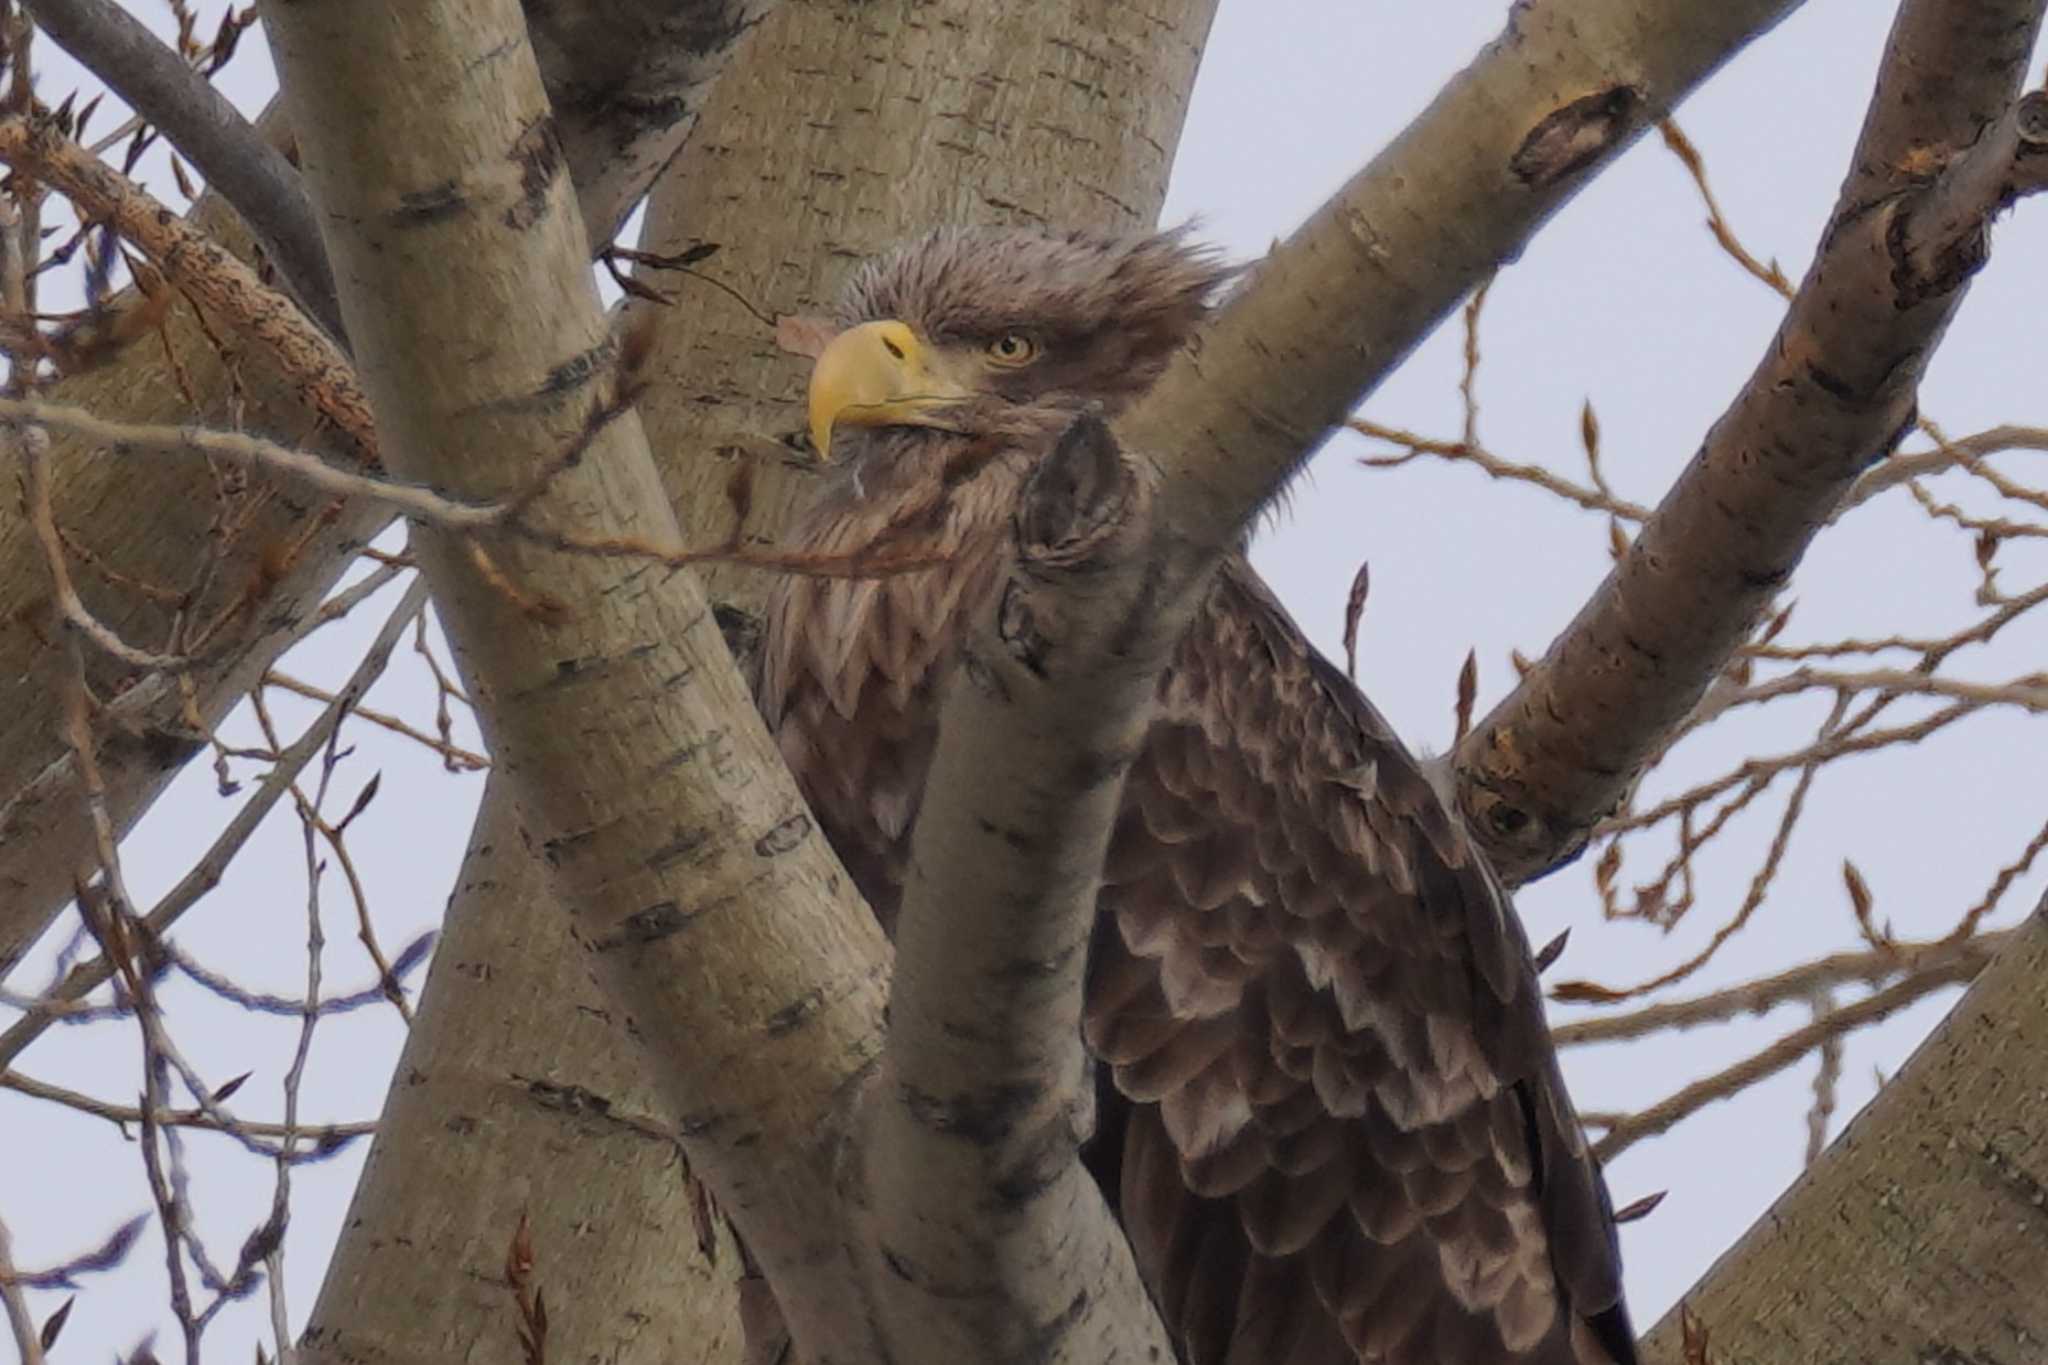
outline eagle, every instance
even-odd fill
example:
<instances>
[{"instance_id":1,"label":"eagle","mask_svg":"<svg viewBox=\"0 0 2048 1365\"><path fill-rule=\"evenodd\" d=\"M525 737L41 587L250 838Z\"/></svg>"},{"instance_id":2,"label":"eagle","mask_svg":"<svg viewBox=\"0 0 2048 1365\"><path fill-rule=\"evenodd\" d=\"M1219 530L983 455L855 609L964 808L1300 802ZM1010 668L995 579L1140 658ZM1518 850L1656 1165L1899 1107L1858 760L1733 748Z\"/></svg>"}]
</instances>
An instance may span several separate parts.
<instances>
[{"instance_id":1,"label":"eagle","mask_svg":"<svg viewBox=\"0 0 2048 1365\"><path fill-rule=\"evenodd\" d=\"M1098 892L1082 1027L1097 1078L1097 1126L1082 1155L1120 1221L1184 1365L1634 1365L1611 1204L1559 1074L1528 944L1504 890L1445 800L1376 710L1308 642L1240 552L1227 556L1157 686L1155 713L1125 785ZM798 558L897 566L865 576L791 574L778 581L763 624L761 708L824 833L886 927L898 908L947 675L977 614L991 609L1014 559L1016 505L1032 470L1083 412L1113 416L1142 395L1201 325L1231 273L1183 231L1133 235L956 228L937 231L859 269L810 381L809 431L827 471L793 535Z\"/></svg>"}]
</instances>

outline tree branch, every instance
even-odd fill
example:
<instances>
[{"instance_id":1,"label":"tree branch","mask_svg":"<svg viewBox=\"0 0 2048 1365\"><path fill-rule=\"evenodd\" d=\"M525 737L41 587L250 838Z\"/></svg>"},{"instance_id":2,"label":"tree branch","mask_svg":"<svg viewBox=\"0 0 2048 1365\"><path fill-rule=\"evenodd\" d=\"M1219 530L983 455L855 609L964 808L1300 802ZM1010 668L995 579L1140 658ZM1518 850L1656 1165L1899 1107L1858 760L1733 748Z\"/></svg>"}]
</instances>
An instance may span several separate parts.
<instances>
[{"instance_id":1,"label":"tree branch","mask_svg":"<svg viewBox=\"0 0 2048 1365\"><path fill-rule=\"evenodd\" d=\"M1605 1013L1552 1027L1553 1043L1563 1047L1636 1038L1664 1029L1683 1029L1758 1014L1796 1000L1811 1000L1819 992L1840 984L1879 985L1904 976L1947 984L1964 983L1974 978L2009 936L2001 929L1962 939L1895 945L1871 951L1838 953L1787 970L1693 998L1657 1003L1626 1013Z\"/></svg>"},{"instance_id":2,"label":"tree branch","mask_svg":"<svg viewBox=\"0 0 2048 1365\"><path fill-rule=\"evenodd\" d=\"M357 702L382 675L402 635L426 604L425 582L416 579L391 613L336 696L298 739L277 755L275 763L195 865L138 921L154 934L160 935L219 883L229 863L312 759L324 749ZM104 955L74 967L62 981L0 1035L0 1069L5 1069L24 1049L63 1016L62 1005L77 1002L115 975L115 967Z\"/></svg>"},{"instance_id":3,"label":"tree branch","mask_svg":"<svg viewBox=\"0 0 2048 1365\"><path fill-rule=\"evenodd\" d=\"M11 1234L4 1221L0 1219L0 1305L4 1307L21 1365L43 1365L45 1358L38 1330L26 1302L26 1298L15 1278L16 1268L13 1263Z\"/></svg>"},{"instance_id":4,"label":"tree branch","mask_svg":"<svg viewBox=\"0 0 2048 1365\"><path fill-rule=\"evenodd\" d=\"M2033 166L2039 102L2014 100L2042 15L2039 0L1985 4L1916 0L1901 9L1853 167L1812 265L1763 361L1623 559L1548 653L1455 751L1459 802L1498 871L1511 882L1523 881L1575 854L1698 700L1860 474L1890 451L1913 423L1918 382L1984 254L1988 217L2040 177Z\"/></svg>"},{"instance_id":5,"label":"tree branch","mask_svg":"<svg viewBox=\"0 0 2048 1365\"><path fill-rule=\"evenodd\" d=\"M236 209L299 303L335 338L341 335L332 282L318 228L296 171L281 153L203 76L113 0L24 0L25 7L45 32L162 133Z\"/></svg>"},{"instance_id":6,"label":"tree branch","mask_svg":"<svg viewBox=\"0 0 2048 1365\"><path fill-rule=\"evenodd\" d=\"M523 0L528 31L561 135L562 149L576 184L587 237L594 248L608 243L624 219L694 129L711 87L741 39L778 5L773 0Z\"/></svg>"},{"instance_id":7,"label":"tree branch","mask_svg":"<svg viewBox=\"0 0 2048 1365\"><path fill-rule=\"evenodd\" d=\"M376 1131L375 1122L310 1125L236 1120L232 1132L243 1139L291 1137L311 1148L298 1150L291 1159L301 1161L323 1159L344 1143ZM0 1071L0 1089L62 1106L123 1127L138 1126L145 1121L142 1109L111 1103L11 1071ZM200 1107L180 1110L164 1109L149 1116L150 1123L219 1132L231 1131Z\"/></svg>"},{"instance_id":8,"label":"tree branch","mask_svg":"<svg viewBox=\"0 0 2048 1365\"><path fill-rule=\"evenodd\" d=\"M347 359L330 337L311 327L294 303L268 286L233 253L170 212L168 208L46 122L14 116L0 121L0 161L57 189L73 201L83 216L102 220L149 258L171 283L199 305L235 323L281 364L309 408L336 426L348 438L359 462L376 463L374 428Z\"/></svg>"},{"instance_id":9,"label":"tree branch","mask_svg":"<svg viewBox=\"0 0 2048 1365\"><path fill-rule=\"evenodd\" d=\"M528 0L524 8L593 242L605 243L696 122L697 107L737 40L771 8L776 0L645 0L602 5L566 0ZM177 53L111 0L27 0L26 6L47 33L163 133L242 217L299 302L331 335L340 338L340 321L323 244L297 172L277 148Z\"/></svg>"},{"instance_id":10,"label":"tree branch","mask_svg":"<svg viewBox=\"0 0 2048 1365\"><path fill-rule=\"evenodd\" d=\"M1467 292L1519 249L1557 208L1728 57L1796 6L1783 0L1715 5L1532 2L1515 6L1506 33L1445 88L1413 124L1259 265L1197 347L1178 356L1151 398L1118 427L1127 450L1175 453L1168 488L1173 524L1200 543L1220 547L1238 536L1250 509L1264 504L1304 458Z\"/></svg>"},{"instance_id":11,"label":"tree branch","mask_svg":"<svg viewBox=\"0 0 2048 1365\"><path fill-rule=\"evenodd\" d=\"M2048 188L2048 93L2034 91L2016 100L1951 161L1901 216L1892 248L1897 270L1906 282L1900 290L1955 288L1955 283L1978 270L1988 257L1990 225L1994 217L2021 197Z\"/></svg>"},{"instance_id":12,"label":"tree branch","mask_svg":"<svg viewBox=\"0 0 2048 1365\"><path fill-rule=\"evenodd\" d=\"M1612 1117L1603 1136L1592 1145L1596 1156L1606 1163L1637 1142L1661 1134L1710 1103L1736 1095L1831 1042L1880 1021L1934 992L1970 979L1967 972L1940 969L1911 974L1848 1005L1818 1013L1813 1020L1730 1067L1689 1084L1663 1100L1634 1113Z\"/></svg>"},{"instance_id":13,"label":"tree branch","mask_svg":"<svg viewBox=\"0 0 2048 1365\"><path fill-rule=\"evenodd\" d=\"M1175 640L1148 571L1149 487L1097 417L1080 417L1032 479L1018 513L1020 561L997 611L980 622L947 695L927 800L913 831L911 871L898 924L898 958L882 1078L869 1097L863 1155L880 1264L869 1267L896 1361L916 1362L1171 1359L1174 1350L1139 1281L1129 1247L1077 1157L1092 1099L1081 1041L1082 985L1101 865L1129 766L1142 742L1154 680ZM1183 568L1180 588L1200 580Z\"/></svg>"},{"instance_id":14,"label":"tree branch","mask_svg":"<svg viewBox=\"0 0 2048 1365\"><path fill-rule=\"evenodd\" d=\"M727 652L692 574L630 571L505 535L491 539L492 574L445 536L424 532L419 552L503 777L518 799L601 984L632 1019L691 1156L777 1287L805 1357L819 1364L871 1356L872 1324L847 1260L832 1171L835 1107L879 1049L888 948L807 814ZM269 33L365 382L397 472L475 500L527 489L577 440L585 450L528 508L535 526L672 546L678 537L637 420L630 413L588 434L588 413L613 408L627 383L588 272L589 248L570 201L521 15L510 0L386 0L347 7L280 6Z\"/></svg>"}]
</instances>

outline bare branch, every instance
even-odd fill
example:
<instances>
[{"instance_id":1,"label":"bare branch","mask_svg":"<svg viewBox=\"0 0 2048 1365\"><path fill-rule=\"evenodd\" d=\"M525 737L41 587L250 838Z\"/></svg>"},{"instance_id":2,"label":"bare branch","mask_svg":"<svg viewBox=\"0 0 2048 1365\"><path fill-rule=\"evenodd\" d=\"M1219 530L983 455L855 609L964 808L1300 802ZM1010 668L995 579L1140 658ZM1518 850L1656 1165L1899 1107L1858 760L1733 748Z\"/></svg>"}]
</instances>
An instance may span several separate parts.
<instances>
[{"instance_id":1,"label":"bare branch","mask_svg":"<svg viewBox=\"0 0 2048 1365\"><path fill-rule=\"evenodd\" d=\"M527 1151L556 1150L564 1187L581 1177L624 1192L646 1213L586 1230L587 1204L558 1194L529 1201L554 1340L631 1361L738 1361L772 1365L794 1359L763 1273L725 1239L704 1184L678 1180L637 1125L660 1114L623 1014L589 986L585 957L563 925L502 773L493 774L437 962L479 963L476 973L435 970L401 1064L426 1079L393 1087L385 1120L392 1158L372 1159L313 1321L322 1360L403 1360L416 1340L468 1341L474 1321L506 1318L502 1285L483 1303L477 1276L492 1275L520 1206ZM784 5L750 37L649 206L649 231L671 257L709 241L721 249L704 268L765 313L818 311L856 257L935 222L970 216L1103 227L1141 228L1155 217L1213 0L1102 8L1090 0L1007 7L942 0L918 9L916 26L848 24L831 7ZM678 289L688 307L649 305L632 326L654 325L660 382L638 404L690 545L721 544L734 528L727 492L736 465L756 477L742 547L762 550L780 541L791 501L810 491L812 466L760 435L789 424L797 368L771 352L754 312L692 279ZM893 98L934 107L985 79L991 51L1017 70L1055 69L1076 56L1072 40L1083 31L1102 73L1082 96L1040 80L1009 85L1009 115L976 130L970 150L949 138L912 157L898 120L847 116L865 103L868 77L885 76ZM723 617L774 580L738 555L704 561ZM687 1240L693 1191L702 1246L720 1248L714 1267L689 1254L637 1252L650 1226ZM420 1262L450 1266L440 1291L394 1328L388 1306L418 1296ZM532 999L558 1001L559 1037L539 1038L524 1026ZM489 1119L473 1135L451 1136L442 1118L488 1106ZM462 1228L484 1226L493 1261L480 1260ZM507 1074L533 1080L515 1094L490 1081ZM652 1320L628 1335L619 1320L637 1309ZM738 1274L740 1334L732 1330L731 1278ZM808 1015L809 1003L794 999L785 1027ZM791 208L763 217L764 197ZM849 82L819 72L865 73Z\"/></svg>"},{"instance_id":2,"label":"bare branch","mask_svg":"<svg viewBox=\"0 0 2048 1365\"><path fill-rule=\"evenodd\" d=\"M375 428L348 361L331 340L311 325L293 302L261 282L251 268L95 157L48 126L15 116L0 121L0 159L49 183L76 203L81 215L104 221L148 256L174 286L243 327L278 358L294 378L305 401L349 438L361 463L377 463Z\"/></svg>"},{"instance_id":3,"label":"bare branch","mask_svg":"<svg viewBox=\"0 0 2048 1365\"><path fill-rule=\"evenodd\" d=\"M1950 172L1913 181L1901 168L1936 162L1976 184L1986 173L1957 154L1994 121L2019 119L2012 106L2040 20L2039 4L1999 4L1997 17L1940 15L1941 4L1917 3L1902 10L1849 182L1769 353L1624 559L1540 663L1456 751L1460 801L1495 865L1511 882L1525 879L1575 852L1689 711L1868 463L1888 452L1912 423L1918 380L1983 256L1951 253L1934 275L1923 275L1899 255L1901 234L1925 205L1970 193L1945 187ZM1920 90L1943 52L1966 35L1953 85ZM1919 105L1895 109L1905 91L1919 91Z\"/></svg>"},{"instance_id":4,"label":"bare branch","mask_svg":"<svg viewBox=\"0 0 2048 1365\"><path fill-rule=\"evenodd\" d=\"M739 42L775 5L775 0L524 0L522 7L555 119L560 123L563 155L575 178L585 230L593 248L606 244L654 179L694 129L707 92Z\"/></svg>"},{"instance_id":5,"label":"bare branch","mask_svg":"<svg viewBox=\"0 0 2048 1365\"><path fill-rule=\"evenodd\" d=\"M197 565L215 565L224 551L261 572L216 575L221 591L200 603L217 635L231 627L234 646L178 687L150 679L113 699L127 727L102 750L113 817L123 831L153 802L214 725L300 632L345 566L390 518L379 505L313 506L258 484L235 503L230 538L220 537L221 484L201 469L73 459L58 452L57 520L67 535L88 524L107 565L137 582L185 585ZM608 235L690 130L712 81L764 5L760 0L529 0L527 10L554 86L565 155L587 219ZM197 421L261 431L324 449L340 464L354 453L310 415L260 346L234 351L208 328L207 314L158 290L169 309L116 301L117 314L138 314L131 344L99 354L97 369L61 380L52 395L109 416L156 422ZM59 795L70 783L46 686L33 682L0 720L0 880L0 969L15 961L70 897L68 869L86 851ZM39 547L0 524L0 618L24 622L45 611ZM124 638L145 643L164 625L167 609L138 591L89 595L98 616ZM0 631L0 676L39 680L48 667L38 631ZM245 238L218 194L208 193L195 208L189 226L245 252ZM257 122L264 136L283 144L282 118L267 114Z\"/></svg>"},{"instance_id":6,"label":"bare branch","mask_svg":"<svg viewBox=\"0 0 2048 1365\"><path fill-rule=\"evenodd\" d=\"M1980 683L1910 670L1885 669L1851 672L1803 667L1780 676L1732 689L1718 701L1717 714L1737 707L1760 704L1813 690L1847 693L1877 691L1900 695L1939 697L1988 706L2009 705L2033 712L2048 711L2048 675L2032 674L2000 683Z\"/></svg>"},{"instance_id":7,"label":"bare branch","mask_svg":"<svg viewBox=\"0 0 2048 1365\"><path fill-rule=\"evenodd\" d=\"M184 427L142 426L106 420L85 409L34 400L0 399L0 417L41 425L118 452L156 453L222 460L237 466L275 471L331 496L374 499L405 515L455 530L489 525L505 517L504 507L475 507L417 488L336 465L315 454L244 433Z\"/></svg>"},{"instance_id":8,"label":"bare branch","mask_svg":"<svg viewBox=\"0 0 2048 1365\"><path fill-rule=\"evenodd\" d=\"M882 1075L867 1101L865 1159L876 1238L888 1264L870 1267L896 1361L913 1362L1169 1359L1173 1348L1138 1279L1130 1250L1077 1156L1091 1099L1081 1043L1082 984L1102 858L1122 795L1122 776L1142 743L1154 681L1186 618L1174 600L1204 581L1201 558L1184 556L1158 579L1147 482L1095 416L1079 417L1032 479L1019 510L1020 567L968 645L946 701L897 928L898 959Z\"/></svg>"},{"instance_id":9,"label":"bare branch","mask_svg":"<svg viewBox=\"0 0 2048 1365\"><path fill-rule=\"evenodd\" d=\"M1256 268L1196 349L1177 356L1158 389L1189 405L1185 416L1150 402L1118 426L1126 449L1183 452L1169 496L1186 504L1169 519L1203 543L1219 546L1237 534L1243 508L1262 505L1334 426L1468 291L1518 248L1541 223L1699 80L1794 6L1760 0L1711 7L1537 3L1517 5L1508 29L1486 54L1447 86L1419 119ZM1447 241L1436 225L1449 220L1469 224L1474 230ZM1560 104L1558 90L1591 92Z\"/></svg>"},{"instance_id":10,"label":"bare branch","mask_svg":"<svg viewBox=\"0 0 2048 1365\"><path fill-rule=\"evenodd\" d=\"M311 1125L290 1125L237 1119L238 1135L272 1140L290 1134L311 1147L302 1147L291 1157L295 1161L324 1160L352 1140L376 1132L376 1122ZM0 1071L0 1087L27 1097L53 1103L114 1124L124 1129L141 1125L142 1116L140 1108L114 1104L13 1071ZM224 1125L200 1108L161 1111L154 1115L155 1123L225 1133Z\"/></svg>"},{"instance_id":11,"label":"bare branch","mask_svg":"<svg viewBox=\"0 0 2048 1365\"><path fill-rule=\"evenodd\" d=\"M900 924L903 958L869 1156L885 1246L917 1248L906 1272L875 1274L894 1349L951 1361L996 1338L996 1359L1019 1359L1052 1313L1082 1301L1084 1340L1106 1331L1115 1305L1050 1289L1080 1274L1125 1282L1086 1215L1070 1122L1086 907L1154 677L1188 624L1216 562L1306 455L1420 336L1658 113L1786 7L1761 4L1702 11L1674 5L1645 23L1642 5L1627 6L1632 47L1585 42L1609 18L1594 5L1520 5L1506 34L1398 140L1271 254L1111 436L1086 417L1069 433L1019 513L1022 553L1038 570L1011 579L948 697L915 840L917 865ZM1426 225L1451 212L1479 229L1449 245ZM1158 461L1158 489L1123 465L1122 449ZM1020 1218L989 1190L1045 1191ZM1047 1224L1056 1212L1074 1242L1062 1251ZM1559 87L1598 91L1559 108ZM1001 1099L1001 1122L985 1123L989 1103Z\"/></svg>"},{"instance_id":12,"label":"bare branch","mask_svg":"<svg viewBox=\"0 0 2048 1365\"><path fill-rule=\"evenodd\" d=\"M1817 1016L1813 1021L1739 1063L1685 1087L1649 1108L1614 1120L1593 1148L1604 1163L1635 1143L1664 1132L1705 1105L1733 1095L1787 1067L1829 1041L1883 1019L1939 989L1955 984L1955 978L1944 971L1911 975L1858 1001Z\"/></svg>"},{"instance_id":13,"label":"bare branch","mask_svg":"<svg viewBox=\"0 0 2048 1365\"><path fill-rule=\"evenodd\" d=\"M21 1365L44 1365L44 1354L38 1329L26 1303L26 1298L17 1279L12 1257L12 1239L4 1219L0 1219L0 1306L4 1306Z\"/></svg>"},{"instance_id":14,"label":"bare branch","mask_svg":"<svg viewBox=\"0 0 2048 1365\"><path fill-rule=\"evenodd\" d=\"M2048 429L2007 424L1965 437L1951 439L1938 437L1932 450L1895 454L1865 473L1854 484L1835 513L1835 518L1891 487L1960 467L1975 472L1987 456L2010 450L2048 451Z\"/></svg>"},{"instance_id":15,"label":"bare branch","mask_svg":"<svg viewBox=\"0 0 2048 1365\"><path fill-rule=\"evenodd\" d=\"M48 433L38 428L12 431L6 444L18 448L29 518L44 551L44 563L59 610L66 623L98 647L127 665L146 670L181 670L189 664L182 656L162 654L131 645L89 611L77 592L68 569L66 551L51 508L51 481L48 465ZM0 404L12 405L12 400L0 399Z\"/></svg>"},{"instance_id":16,"label":"bare branch","mask_svg":"<svg viewBox=\"0 0 2048 1365\"><path fill-rule=\"evenodd\" d=\"M358 718L396 733L442 755L452 771L480 771L491 766L487 757L420 730L398 717L372 708L356 707L353 712ZM336 694L274 669L264 675L263 684L323 703L332 703Z\"/></svg>"},{"instance_id":17,"label":"bare branch","mask_svg":"<svg viewBox=\"0 0 2048 1365\"><path fill-rule=\"evenodd\" d=\"M522 1212L530 1212L533 1242L549 1263L545 1286L556 1340L606 1359L696 1365L733 1363L731 1242L693 1175L629 1021L592 982L586 954L538 875L514 804L487 795L442 927L442 934L346 1224L303 1339L302 1359L323 1364L417 1359L422 1342L469 1342L502 1311L502 1241ZM548 1183L572 1195L552 1200L534 1188L535 1152L547 1152ZM535 1001L548 1001L548 1027L535 1028ZM401 1314L376 1311L393 1299L408 1304ZM423 1266L432 1267L430 1293L420 1293Z\"/></svg>"},{"instance_id":18,"label":"bare branch","mask_svg":"<svg viewBox=\"0 0 2048 1365\"><path fill-rule=\"evenodd\" d=\"M1672 118L1660 121L1659 130L1667 147L1676 156L1692 178L1708 213L1709 230L1723 250L1749 274L1789 301L1795 291L1775 260L1767 264L1757 259L1743 244L1724 214L1707 176L1704 161L1696 147Z\"/></svg>"},{"instance_id":19,"label":"bare branch","mask_svg":"<svg viewBox=\"0 0 2048 1365\"><path fill-rule=\"evenodd\" d=\"M2016 100L1943 168L1926 194L1916 198L1895 227L1894 256L1909 279L1926 288L1944 288L1950 278L1976 270L1988 254L1990 220L2020 197L2048 187L2048 93L2036 91Z\"/></svg>"},{"instance_id":20,"label":"bare branch","mask_svg":"<svg viewBox=\"0 0 2048 1365\"><path fill-rule=\"evenodd\" d=\"M142 117L160 129L195 168L234 205L296 298L333 338L342 336L331 277L316 221L295 169L211 83L114 0L24 0L25 7L49 35L125 100Z\"/></svg>"},{"instance_id":21,"label":"bare branch","mask_svg":"<svg viewBox=\"0 0 2048 1365\"><path fill-rule=\"evenodd\" d=\"M1355 417L1345 424L1356 432L1400 447L1404 454L1363 456L1358 463L1369 468L1394 468L1426 455L1454 463L1470 463L1494 479L1527 483L1587 509L1632 522L1642 522L1651 515L1650 509L1614 495L1609 489L1581 486L1541 466L1510 461L1470 441L1442 441Z\"/></svg>"},{"instance_id":22,"label":"bare branch","mask_svg":"<svg viewBox=\"0 0 2048 1365\"><path fill-rule=\"evenodd\" d=\"M1693 999L1656 1003L1628 1013L1607 1014L1555 1026L1551 1038L1561 1047L1636 1038L1665 1029L1684 1029L1765 1012L1784 1004L1811 997L1815 991L1845 985L1876 985L1907 974L1932 981L1960 983L1971 980L2009 939L2011 931L1994 931L1953 943L1899 944L1887 950L1838 954Z\"/></svg>"},{"instance_id":23,"label":"bare branch","mask_svg":"<svg viewBox=\"0 0 2048 1365\"><path fill-rule=\"evenodd\" d=\"M1820 1062L1813 1084L1813 1102L1806 1116L1807 1138L1804 1155L1805 1163L1809 1165L1825 1150L1829 1123L1839 1104L1839 1089L1845 1054L1844 1034L1836 1034L1823 1040L1819 1048ZM1815 1001L1816 1014L1823 1016L1833 1010L1833 998L1823 993Z\"/></svg>"}]
</instances>

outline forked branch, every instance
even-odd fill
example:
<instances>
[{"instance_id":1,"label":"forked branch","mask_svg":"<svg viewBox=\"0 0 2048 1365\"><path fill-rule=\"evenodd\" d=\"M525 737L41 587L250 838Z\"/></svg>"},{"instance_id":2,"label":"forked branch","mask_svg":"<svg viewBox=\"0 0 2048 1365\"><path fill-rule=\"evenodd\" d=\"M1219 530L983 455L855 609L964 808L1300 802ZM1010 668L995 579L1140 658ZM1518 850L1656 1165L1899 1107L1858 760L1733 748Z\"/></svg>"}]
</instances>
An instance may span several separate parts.
<instances>
[{"instance_id":1,"label":"forked branch","mask_svg":"<svg viewBox=\"0 0 2048 1365\"><path fill-rule=\"evenodd\" d=\"M1912 428L1919 381L1986 250L1988 221L2015 196L2042 185L2042 99L2017 97L2042 14L2039 0L1978 5L1923 0L1902 10L1849 178L1814 259L1767 354L1625 556L1548 652L1455 752L1459 800L1495 866L1513 884L1574 855L1690 712L1860 476Z\"/></svg>"},{"instance_id":2,"label":"forked branch","mask_svg":"<svg viewBox=\"0 0 2048 1365\"><path fill-rule=\"evenodd\" d=\"M1074 1090L1082 944L1094 887L1079 870L1097 868L1159 669L1187 626L1214 567L1313 448L1425 333L1603 165L1723 59L1790 7L1535 3L1518 6L1507 32L1399 139L1261 263L1209 327L1106 439L1081 423L1019 512L1023 568L1010 579L992 619L978 622L963 680L950 690L914 845L917 870L899 920L902 966L874 1122L889 1141L868 1145L889 1249L912 1244L926 1257L884 1284L895 1350L935 1362L958 1359L962 1341L983 1342L982 1360L1029 1360L1030 1331L993 1356L985 1347L992 1321L1033 1328L1075 1300L1046 1297L1049 1287L1123 1266L1100 1260L1090 1201L1076 1194L1078 1133L1066 1115ZM1049 570L1054 529L1085 524L1096 538ZM1110 1307L1089 1299L1079 1317L1084 1333L1108 1332ZM1058 1219L1074 1239L1062 1268L1044 1261ZM997 1132L961 1122L1004 1100ZM938 1266L970 1254L972 1271L948 1276ZM1081 489L1058 516L1053 488ZM1472 228L1447 241L1442 222Z\"/></svg>"}]
</instances>

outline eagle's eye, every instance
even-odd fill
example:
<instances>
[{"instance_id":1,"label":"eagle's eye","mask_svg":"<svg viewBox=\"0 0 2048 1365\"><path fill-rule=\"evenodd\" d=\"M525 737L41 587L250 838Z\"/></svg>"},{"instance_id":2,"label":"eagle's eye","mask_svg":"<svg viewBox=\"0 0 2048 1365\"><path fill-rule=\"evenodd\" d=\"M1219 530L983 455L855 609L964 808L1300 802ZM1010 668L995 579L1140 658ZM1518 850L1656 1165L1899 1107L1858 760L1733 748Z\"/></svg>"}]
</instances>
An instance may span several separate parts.
<instances>
[{"instance_id":1,"label":"eagle's eye","mask_svg":"<svg viewBox=\"0 0 2048 1365\"><path fill-rule=\"evenodd\" d=\"M1008 367L1019 367L1035 359L1038 353L1037 344L1030 338L1020 333L1007 333L991 341L986 348L986 356L996 364Z\"/></svg>"}]
</instances>

